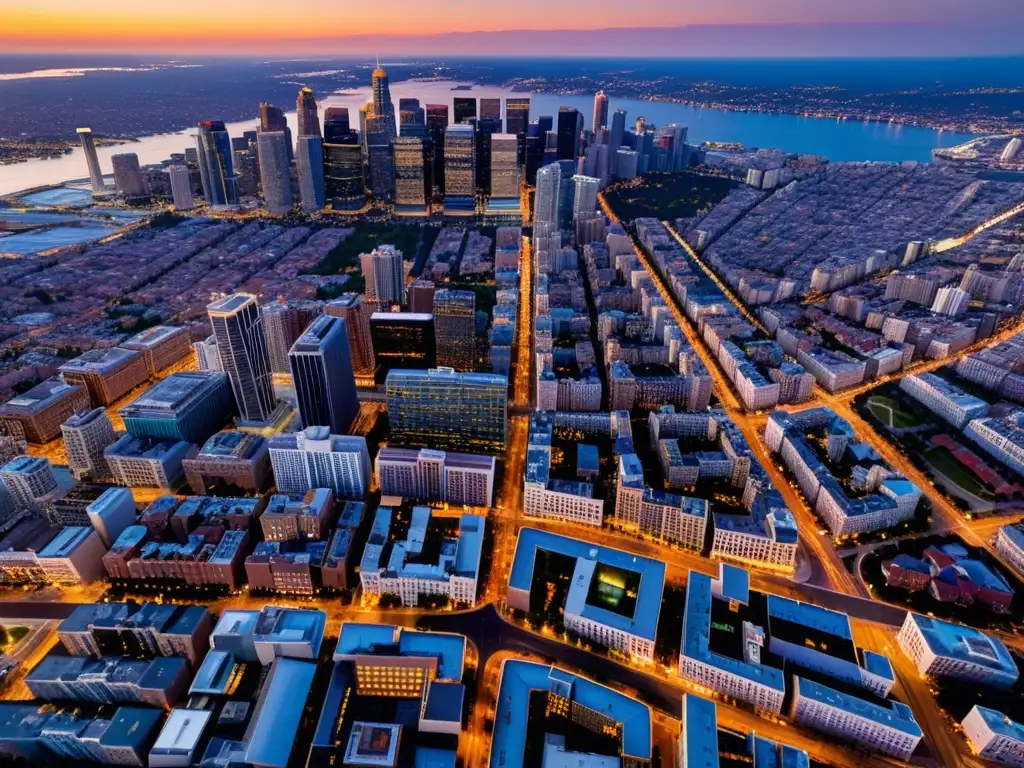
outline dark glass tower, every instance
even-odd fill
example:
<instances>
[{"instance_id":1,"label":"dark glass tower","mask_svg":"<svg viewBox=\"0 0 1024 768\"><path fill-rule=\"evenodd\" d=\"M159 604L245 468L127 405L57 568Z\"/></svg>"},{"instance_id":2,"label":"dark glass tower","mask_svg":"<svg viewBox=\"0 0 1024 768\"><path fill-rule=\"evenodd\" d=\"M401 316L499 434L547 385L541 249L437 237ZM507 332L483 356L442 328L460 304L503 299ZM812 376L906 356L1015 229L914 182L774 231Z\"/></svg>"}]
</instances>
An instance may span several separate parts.
<instances>
[{"instance_id":1,"label":"dark glass tower","mask_svg":"<svg viewBox=\"0 0 1024 768\"><path fill-rule=\"evenodd\" d=\"M198 161L204 196L210 206L237 205L239 201L237 183L234 173L230 138L223 122L219 121L205 121L199 123L196 138Z\"/></svg>"},{"instance_id":2,"label":"dark glass tower","mask_svg":"<svg viewBox=\"0 0 1024 768\"><path fill-rule=\"evenodd\" d=\"M458 125L463 123L468 119L477 117L477 102L475 97L455 97L453 101L453 114L454 118L453 122Z\"/></svg>"},{"instance_id":3,"label":"dark glass tower","mask_svg":"<svg viewBox=\"0 0 1024 768\"><path fill-rule=\"evenodd\" d=\"M239 293L220 299L207 307L224 372L228 374L239 412L244 420L258 422L266 421L276 407L277 402L274 393L266 339L262 323L262 316L255 295Z\"/></svg>"},{"instance_id":4,"label":"dark glass tower","mask_svg":"<svg viewBox=\"0 0 1024 768\"><path fill-rule=\"evenodd\" d=\"M354 374L350 357L348 335L344 319L321 314L297 340L289 352L289 361L303 427L318 426L329 427L331 434L346 434L359 411Z\"/></svg>"},{"instance_id":5,"label":"dark glass tower","mask_svg":"<svg viewBox=\"0 0 1024 768\"><path fill-rule=\"evenodd\" d=\"M557 133L557 159L562 160L574 160L580 156L580 140L583 127L583 117L579 111L570 107L561 107L558 114Z\"/></svg>"}]
</instances>

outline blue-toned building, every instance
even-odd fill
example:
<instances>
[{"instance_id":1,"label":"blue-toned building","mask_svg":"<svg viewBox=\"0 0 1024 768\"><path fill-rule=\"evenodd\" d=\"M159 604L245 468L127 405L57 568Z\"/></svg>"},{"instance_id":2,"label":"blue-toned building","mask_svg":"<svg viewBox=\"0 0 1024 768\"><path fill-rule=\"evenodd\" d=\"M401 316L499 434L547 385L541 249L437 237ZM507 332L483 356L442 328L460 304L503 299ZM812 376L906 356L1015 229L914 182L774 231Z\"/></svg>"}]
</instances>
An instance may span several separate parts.
<instances>
[{"instance_id":1,"label":"blue-toned building","mask_svg":"<svg viewBox=\"0 0 1024 768\"><path fill-rule=\"evenodd\" d=\"M350 357L348 332L344 318L320 315L306 329L291 348L288 354L300 415L304 427L316 426L329 427L332 434L345 435L359 410L353 367Z\"/></svg>"},{"instance_id":2,"label":"blue-toned building","mask_svg":"<svg viewBox=\"0 0 1024 768\"><path fill-rule=\"evenodd\" d=\"M531 593L538 553L552 553L573 559L574 563L569 589L563 609L565 626L579 635L643 660L653 661L656 633L664 586L666 567L664 563L607 547L597 547L582 541L531 528L522 528L519 534L508 585L508 606L529 613L531 609Z\"/></svg>"},{"instance_id":3,"label":"blue-toned building","mask_svg":"<svg viewBox=\"0 0 1024 768\"><path fill-rule=\"evenodd\" d=\"M915 664L920 674L942 679L955 680L1008 689L1017 681L1019 672L1015 661L1002 641L977 629L909 612L897 636L900 646Z\"/></svg>"},{"instance_id":4,"label":"blue-toned building","mask_svg":"<svg viewBox=\"0 0 1024 768\"><path fill-rule=\"evenodd\" d=\"M119 410L127 432L134 437L176 441L201 445L221 428L233 414L233 402L227 374L197 371L176 373L160 381L131 403Z\"/></svg>"},{"instance_id":5,"label":"blue-toned building","mask_svg":"<svg viewBox=\"0 0 1024 768\"><path fill-rule=\"evenodd\" d=\"M981 757L1019 768L1024 767L1024 725L995 710L976 704L964 718L961 723L965 735L974 752Z\"/></svg>"}]
</instances>

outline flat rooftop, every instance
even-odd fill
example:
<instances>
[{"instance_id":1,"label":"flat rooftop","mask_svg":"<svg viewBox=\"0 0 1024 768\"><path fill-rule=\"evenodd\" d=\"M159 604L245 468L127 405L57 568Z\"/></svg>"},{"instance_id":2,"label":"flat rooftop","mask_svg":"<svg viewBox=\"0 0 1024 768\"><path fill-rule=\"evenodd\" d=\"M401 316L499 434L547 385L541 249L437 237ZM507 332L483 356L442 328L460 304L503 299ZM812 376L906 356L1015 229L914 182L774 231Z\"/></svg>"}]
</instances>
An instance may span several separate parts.
<instances>
[{"instance_id":1,"label":"flat rooftop","mask_svg":"<svg viewBox=\"0 0 1024 768\"><path fill-rule=\"evenodd\" d=\"M1016 678L1019 673L1015 662L1002 641L976 629L917 614L910 613L912 620L916 623L931 651L937 655L956 659L988 668L992 671Z\"/></svg>"},{"instance_id":2,"label":"flat rooftop","mask_svg":"<svg viewBox=\"0 0 1024 768\"><path fill-rule=\"evenodd\" d=\"M120 409L121 415L134 415L135 411L143 409L160 410L175 410L208 388L222 381L226 386L227 378L226 374L208 371L174 373L155 384L128 405Z\"/></svg>"},{"instance_id":3,"label":"flat rooftop","mask_svg":"<svg viewBox=\"0 0 1024 768\"><path fill-rule=\"evenodd\" d=\"M117 347L109 348L94 348L63 364L59 370L63 373L74 373L106 375L140 357L142 353L136 350L131 350Z\"/></svg>"},{"instance_id":4,"label":"flat rooftop","mask_svg":"<svg viewBox=\"0 0 1024 768\"><path fill-rule=\"evenodd\" d=\"M149 328L133 336L123 343L148 347L155 346L161 342L179 333L186 332L186 328L179 326L175 327L162 325Z\"/></svg>"},{"instance_id":5,"label":"flat rooftop","mask_svg":"<svg viewBox=\"0 0 1024 768\"><path fill-rule=\"evenodd\" d=\"M257 300L254 295L241 293L237 293L218 300L208 305L206 310L210 313L221 314L230 314L250 303L255 303Z\"/></svg>"},{"instance_id":6,"label":"flat rooftop","mask_svg":"<svg viewBox=\"0 0 1024 768\"><path fill-rule=\"evenodd\" d=\"M71 385L56 377L52 377L34 386L25 392L0 405L0 414L10 414L23 411L32 412L46 407L68 396L82 388L76 385Z\"/></svg>"}]
</instances>

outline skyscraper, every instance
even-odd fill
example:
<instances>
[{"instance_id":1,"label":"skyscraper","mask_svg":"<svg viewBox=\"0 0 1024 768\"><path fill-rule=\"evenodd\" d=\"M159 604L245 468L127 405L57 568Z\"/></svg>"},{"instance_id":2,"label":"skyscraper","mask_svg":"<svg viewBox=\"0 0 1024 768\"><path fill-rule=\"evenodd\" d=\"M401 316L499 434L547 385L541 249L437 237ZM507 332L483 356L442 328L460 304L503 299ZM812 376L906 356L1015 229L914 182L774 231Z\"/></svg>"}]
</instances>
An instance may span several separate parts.
<instances>
[{"instance_id":1,"label":"skyscraper","mask_svg":"<svg viewBox=\"0 0 1024 768\"><path fill-rule=\"evenodd\" d=\"M323 150L324 156L325 198L333 208L347 210L363 208L366 199L363 157L358 134L350 128L348 108L330 108L325 112Z\"/></svg>"},{"instance_id":2,"label":"skyscraper","mask_svg":"<svg viewBox=\"0 0 1024 768\"><path fill-rule=\"evenodd\" d=\"M666 160L667 170L674 171L682 170L685 166L684 161L686 155L685 142L688 130L686 126L679 125L675 123L660 126L657 132L657 137L662 141L662 145L666 152Z\"/></svg>"},{"instance_id":3,"label":"skyscraper","mask_svg":"<svg viewBox=\"0 0 1024 768\"><path fill-rule=\"evenodd\" d=\"M530 98L508 98L505 103L506 123L506 132L513 135L525 135L529 124L530 104Z\"/></svg>"},{"instance_id":4,"label":"skyscraper","mask_svg":"<svg viewBox=\"0 0 1024 768\"><path fill-rule=\"evenodd\" d=\"M128 198L137 198L147 196L148 190L142 175L138 157L136 153L123 153L113 155L111 159L113 167L116 191L121 195Z\"/></svg>"},{"instance_id":5,"label":"skyscraper","mask_svg":"<svg viewBox=\"0 0 1024 768\"><path fill-rule=\"evenodd\" d=\"M373 132L367 134L367 154L369 169L369 185L372 197L376 201L390 201L394 199L395 183L395 164L393 139L383 132Z\"/></svg>"},{"instance_id":6,"label":"skyscraper","mask_svg":"<svg viewBox=\"0 0 1024 768\"><path fill-rule=\"evenodd\" d=\"M557 132L557 160L574 160L580 156L580 143L583 126L583 117L579 111L570 107L560 107L558 115Z\"/></svg>"},{"instance_id":7,"label":"skyscraper","mask_svg":"<svg viewBox=\"0 0 1024 768\"><path fill-rule=\"evenodd\" d=\"M277 406L273 388L266 341L262 324L262 316L255 295L238 293L213 302L207 307L223 370L228 374L239 411L243 420L254 422L265 422Z\"/></svg>"},{"instance_id":8,"label":"skyscraper","mask_svg":"<svg viewBox=\"0 0 1024 768\"><path fill-rule=\"evenodd\" d=\"M370 319L371 334L377 368L376 372L378 379L393 369L419 369L433 367L436 363L436 351L433 315L407 312L375 312Z\"/></svg>"},{"instance_id":9,"label":"skyscraper","mask_svg":"<svg viewBox=\"0 0 1024 768\"><path fill-rule=\"evenodd\" d=\"M372 313L363 296L359 294L349 293L325 304L324 311L327 315L344 319L348 338L350 360L356 376L368 376L373 374L375 366L374 353L370 328L370 317Z\"/></svg>"},{"instance_id":10,"label":"skyscraper","mask_svg":"<svg viewBox=\"0 0 1024 768\"><path fill-rule=\"evenodd\" d=\"M597 198L601 182L599 178L581 175L575 175L572 179L574 186L574 196L572 212L574 222L586 218L588 214L593 213L597 207Z\"/></svg>"},{"instance_id":11,"label":"skyscraper","mask_svg":"<svg viewBox=\"0 0 1024 768\"><path fill-rule=\"evenodd\" d=\"M444 160L444 141L445 131L449 123L449 110L447 105L429 104L426 107L426 117L427 131L432 143L433 156L432 195L435 199L441 198L445 193Z\"/></svg>"},{"instance_id":12,"label":"skyscraper","mask_svg":"<svg viewBox=\"0 0 1024 768\"><path fill-rule=\"evenodd\" d=\"M395 213L424 213L426 209L426 196L424 143L422 138L400 137L394 140L395 175Z\"/></svg>"},{"instance_id":13,"label":"skyscraper","mask_svg":"<svg viewBox=\"0 0 1024 768\"><path fill-rule=\"evenodd\" d=\"M474 371L476 358L475 312L475 295L472 291L441 289L434 294L433 301L434 323L438 365L461 371Z\"/></svg>"},{"instance_id":14,"label":"skyscraper","mask_svg":"<svg viewBox=\"0 0 1024 768\"><path fill-rule=\"evenodd\" d=\"M285 135L287 146L287 157L289 166L294 158L292 137L291 130L281 109L271 104L261 103L259 107L259 122L258 131L282 131ZM255 143L256 138L255 133L252 138Z\"/></svg>"},{"instance_id":15,"label":"skyscraper","mask_svg":"<svg viewBox=\"0 0 1024 768\"><path fill-rule=\"evenodd\" d=\"M423 138L427 135L427 129L424 109L420 105L419 100L414 98L404 98L399 100L399 133L400 137Z\"/></svg>"},{"instance_id":16,"label":"skyscraper","mask_svg":"<svg viewBox=\"0 0 1024 768\"><path fill-rule=\"evenodd\" d=\"M261 309L263 332L266 339L268 360L272 373L290 373L289 350L306 328L321 312L322 306L320 302L295 300L287 301L281 300L263 305Z\"/></svg>"},{"instance_id":17,"label":"skyscraper","mask_svg":"<svg viewBox=\"0 0 1024 768\"><path fill-rule=\"evenodd\" d=\"M349 340L344 318L322 315L313 321L292 347L288 355L300 414L304 427L315 426L329 427L333 434L345 434L359 411L354 374L349 352Z\"/></svg>"},{"instance_id":18,"label":"skyscraper","mask_svg":"<svg viewBox=\"0 0 1024 768\"><path fill-rule=\"evenodd\" d=\"M453 100L453 122L457 125L463 124L468 119L477 117L477 103L475 97L455 97Z\"/></svg>"},{"instance_id":19,"label":"skyscraper","mask_svg":"<svg viewBox=\"0 0 1024 768\"><path fill-rule=\"evenodd\" d=\"M622 146L625 134L626 112L619 107L612 116L609 142L611 155L613 158Z\"/></svg>"},{"instance_id":20,"label":"skyscraper","mask_svg":"<svg viewBox=\"0 0 1024 768\"><path fill-rule=\"evenodd\" d=\"M381 244L370 253L360 254L360 262L365 284L364 295L367 303L373 312L390 310L393 305L401 306L404 302L404 277L403 254L392 245Z\"/></svg>"},{"instance_id":21,"label":"skyscraper","mask_svg":"<svg viewBox=\"0 0 1024 768\"><path fill-rule=\"evenodd\" d=\"M495 134L490 137L491 142L490 153L491 164L490 185L490 195L492 200L497 199L515 200L517 207L520 195L520 179L518 159L518 138L509 132L505 134Z\"/></svg>"},{"instance_id":22,"label":"skyscraper","mask_svg":"<svg viewBox=\"0 0 1024 768\"><path fill-rule=\"evenodd\" d=\"M296 150L296 168L299 186L300 199L303 210L307 211L314 211L322 208L326 205L325 195L324 154L322 140L319 135L300 136L297 141Z\"/></svg>"},{"instance_id":23,"label":"skyscraper","mask_svg":"<svg viewBox=\"0 0 1024 768\"><path fill-rule=\"evenodd\" d=\"M367 113L367 132L384 134L389 139L397 137L395 117L395 111L390 92L389 81L386 71L379 66L372 72L372 106Z\"/></svg>"},{"instance_id":24,"label":"skyscraper","mask_svg":"<svg viewBox=\"0 0 1024 768\"><path fill-rule=\"evenodd\" d=\"M399 443L436 449L500 452L505 449L507 433L507 380L505 376L479 373L461 373L445 368L426 370L391 370L386 379L387 406L392 437Z\"/></svg>"},{"instance_id":25,"label":"skyscraper","mask_svg":"<svg viewBox=\"0 0 1024 768\"><path fill-rule=\"evenodd\" d=\"M170 183L174 208L178 210L189 210L195 207L195 200L192 190L191 178L189 169L183 165L172 165L167 170Z\"/></svg>"},{"instance_id":26,"label":"skyscraper","mask_svg":"<svg viewBox=\"0 0 1024 768\"><path fill-rule=\"evenodd\" d=\"M552 230L560 229L559 210L559 205L561 178L561 168L556 162L540 168L537 173L534 209L534 226L537 227L543 224L549 224Z\"/></svg>"},{"instance_id":27,"label":"skyscraper","mask_svg":"<svg viewBox=\"0 0 1024 768\"><path fill-rule=\"evenodd\" d=\"M336 137L349 134L351 131L349 111L347 107L330 107L325 111L324 130L324 134L323 138L326 143L332 143Z\"/></svg>"},{"instance_id":28,"label":"skyscraper","mask_svg":"<svg viewBox=\"0 0 1024 768\"><path fill-rule=\"evenodd\" d=\"M592 132L596 135L600 129L608 128L608 100L603 90L599 90L595 95L594 104L592 126Z\"/></svg>"},{"instance_id":29,"label":"skyscraper","mask_svg":"<svg viewBox=\"0 0 1024 768\"><path fill-rule=\"evenodd\" d=\"M300 89L297 100L297 117L298 139L309 136L321 137L320 123L316 101L312 91L309 87Z\"/></svg>"},{"instance_id":30,"label":"skyscraper","mask_svg":"<svg viewBox=\"0 0 1024 768\"><path fill-rule=\"evenodd\" d=\"M470 215L474 212L474 199L476 187L475 169L476 165L476 139L473 125L451 125L446 128L444 138L445 211L453 213L462 213Z\"/></svg>"},{"instance_id":31,"label":"skyscraper","mask_svg":"<svg viewBox=\"0 0 1024 768\"><path fill-rule=\"evenodd\" d=\"M197 156L204 196L210 206L238 205L237 181L234 174L230 138L222 121L203 121L198 124L198 131L196 135Z\"/></svg>"},{"instance_id":32,"label":"skyscraper","mask_svg":"<svg viewBox=\"0 0 1024 768\"><path fill-rule=\"evenodd\" d=\"M280 215L290 212L292 208L292 193L290 171L290 165L288 161L287 140L284 131L265 131L261 130L258 134L257 142L260 173L263 197L269 212L275 215Z\"/></svg>"},{"instance_id":33,"label":"skyscraper","mask_svg":"<svg viewBox=\"0 0 1024 768\"><path fill-rule=\"evenodd\" d=\"M499 124L497 132L501 132L501 98L480 98L480 112L479 116L481 120L496 120Z\"/></svg>"},{"instance_id":34,"label":"skyscraper","mask_svg":"<svg viewBox=\"0 0 1024 768\"><path fill-rule=\"evenodd\" d=\"M106 191L102 173L100 169L98 157L92 135L91 129L84 127L77 130L86 160L93 193L102 193Z\"/></svg>"}]
</instances>

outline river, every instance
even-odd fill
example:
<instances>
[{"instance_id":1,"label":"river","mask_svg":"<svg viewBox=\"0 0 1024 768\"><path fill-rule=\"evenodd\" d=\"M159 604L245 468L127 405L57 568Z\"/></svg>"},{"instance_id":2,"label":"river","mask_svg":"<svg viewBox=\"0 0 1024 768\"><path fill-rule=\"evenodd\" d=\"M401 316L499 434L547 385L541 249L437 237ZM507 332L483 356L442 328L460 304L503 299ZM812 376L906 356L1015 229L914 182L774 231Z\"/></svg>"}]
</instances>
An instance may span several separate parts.
<instances>
[{"instance_id":1,"label":"river","mask_svg":"<svg viewBox=\"0 0 1024 768\"><path fill-rule=\"evenodd\" d=\"M895 124L734 111L643 100L609 98L609 113L620 107L627 112L627 129L642 114L650 124L675 122L689 126L688 141L696 144L707 140L737 142L749 146L781 148L788 151L822 155L836 161L929 161L932 148L955 145L971 139L970 135ZM422 104L446 103L451 108L454 96L496 97L531 96L531 116L556 115L560 105L572 106L582 111L586 128L590 125L594 97L515 93L501 87L475 86L453 90L455 83L443 81L404 81L391 84L392 97L396 107L400 98L418 98ZM0 196L34 187L57 184L88 176L82 148L78 148L61 158L36 160L0 167ZM160 162L194 144L191 129L176 133L150 136L120 146L97 148L103 173L112 173L110 156L120 152L136 152L142 165ZM320 102L321 111L330 106L348 106L353 127L358 127L358 108L370 99L369 87L331 94ZM232 137L257 127L256 119L227 125ZM291 112L287 119L295 132L295 115Z\"/></svg>"}]
</instances>

